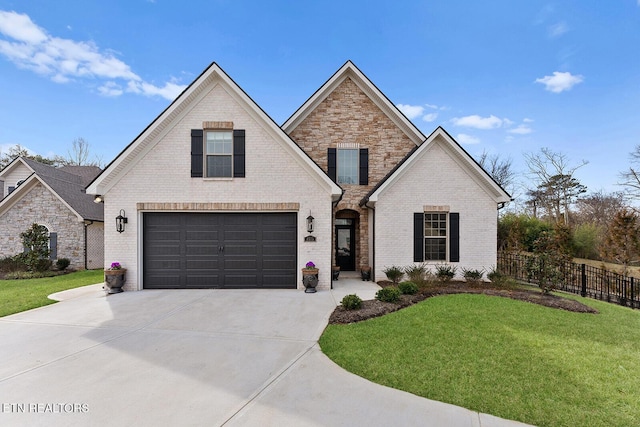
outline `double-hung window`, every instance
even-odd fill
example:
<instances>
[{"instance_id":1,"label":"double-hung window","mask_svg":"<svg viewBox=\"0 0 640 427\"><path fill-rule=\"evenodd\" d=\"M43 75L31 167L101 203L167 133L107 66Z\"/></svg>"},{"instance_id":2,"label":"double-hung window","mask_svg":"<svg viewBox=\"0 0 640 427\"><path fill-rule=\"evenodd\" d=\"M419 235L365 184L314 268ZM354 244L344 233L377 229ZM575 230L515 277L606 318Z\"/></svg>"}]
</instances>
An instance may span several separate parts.
<instances>
[{"instance_id":1,"label":"double-hung window","mask_svg":"<svg viewBox=\"0 0 640 427\"><path fill-rule=\"evenodd\" d=\"M414 262L460 262L460 214L455 212L448 212L448 206L425 206L425 211L414 213L414 225L413 242Z\"/></svg>"},{"instance_id":2,"label":"double-hung window","mask_svg":"<svg viewBox=\"0 0 640 427\"><path fill-rule=\"evenodd\" d=\"M446 261L447 257L447 231L448 229L447 222L448 213L424 213L424 261Z\"/></svg>"},{"instance_id":3,"label":"double-hung window","mask_svg":"<svg viewBox=\"0 0 640 427\"><path fill-rule=\"evenodd\" d=\"M366 148L359 148L359 143L341 143L335 148L331 147L327 149L327 172L330 178L335 182L339 184L356 185L369 185L369 170L368 166L369 160L369 150Z\"/></svg>"},{"instance_id":4,"label":"double-hung window","mask_svg":"<svg viewBox=\"0 0 640 427\"><path fill-rule=\"evenodd\" d=\"M205 131L206 141L205 145L206 155L206 177L233 177L233 131Z\"/></svg>"}]
</instances>

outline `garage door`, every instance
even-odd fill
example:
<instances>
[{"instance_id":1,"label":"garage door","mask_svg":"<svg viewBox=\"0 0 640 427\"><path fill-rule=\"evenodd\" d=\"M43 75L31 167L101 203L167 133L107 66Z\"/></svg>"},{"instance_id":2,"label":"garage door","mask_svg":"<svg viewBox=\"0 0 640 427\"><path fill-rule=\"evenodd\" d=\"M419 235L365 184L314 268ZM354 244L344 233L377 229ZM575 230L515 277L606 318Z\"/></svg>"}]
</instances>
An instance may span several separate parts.
<instances>
[{"instance_id":1,"label":"garage door","mask_svg":"<svg viewBox=\"0 0 640 427\"><path fill-rule=\"evenodd\" d=\"M143 214L143 286L148 289L195 288L296 288L297 213L159 213L153 212Z\"/></svg>"}]
</instances>

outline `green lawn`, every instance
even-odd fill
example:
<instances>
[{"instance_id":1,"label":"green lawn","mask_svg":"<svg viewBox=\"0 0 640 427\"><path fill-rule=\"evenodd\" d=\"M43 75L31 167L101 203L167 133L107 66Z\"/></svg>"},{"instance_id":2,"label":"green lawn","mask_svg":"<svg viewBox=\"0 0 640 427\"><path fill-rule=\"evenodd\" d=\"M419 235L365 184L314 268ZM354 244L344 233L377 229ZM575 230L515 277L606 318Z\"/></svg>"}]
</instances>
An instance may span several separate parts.
<instances>
[{"instance_id":1,"label":"green lawn","mask_svg":"<svg viewBox=\"0 0 640 427\"><path fill-rule=\"evenodd\" d=\"M60 276L45 278L21 280L0 280L0 317L51 304L56 302L47 298L47 296L53 293L65 290L103 282L104 280L103 270L86 270Z\"/></svg>"},{"instance_id":2,"label":"green lawn","mask_svg":"<svg viewBox=\"0 0 640 427\"><path fill-rule=\"evenodd\" d=\"M356 374L378 383L410 392L420 396L461 406L477 411L540 426L640 426L640 311L592 300L574 297L599 310L600 314L578 314L499 297L463 294L431 298L413 306L382 317L351 325L329 325L320 340L321 349L339 365Z\"/></svg>"}]
</instances>

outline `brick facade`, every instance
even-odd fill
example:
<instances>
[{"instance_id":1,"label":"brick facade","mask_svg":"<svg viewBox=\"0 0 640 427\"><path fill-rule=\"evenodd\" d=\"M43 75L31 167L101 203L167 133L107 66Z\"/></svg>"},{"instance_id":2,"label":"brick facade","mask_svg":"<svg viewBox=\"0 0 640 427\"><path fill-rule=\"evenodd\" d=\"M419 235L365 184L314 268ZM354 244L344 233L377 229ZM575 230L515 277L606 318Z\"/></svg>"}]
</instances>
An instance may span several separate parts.
<instances>
[{"instance_id":1,"label":"brick facade","mask_svg":"<svg viewBox=\"0 0 640 427\"><path fill-rule=\"evenodd\" d=\"M334 210L334 214L344 210L352 210L359 213L356 232L356 269L363 265L371 265L369 229L369 209L358 206L361 199L392 169L416 146L411 140L369 97L351 78L347 77L289 134L322 169L327 170L327 148L337 148L339 144L350 143L369 150L369 185L342 185L345 191L343 198Z\"/></svg>"},{"instance_id":2,"label":"brick facade","mask_svg":"<svg viewBox=\"0 0 640 427\"><path fill-rule=\"evenodd\" d=\"M0 218L0 223L2 227L2 236L0 236L0 256L5 257L21 253L24 249L19 235L34 223L46 226L50 232L57 232L57 258L67 258L71 261L70 268L83 269L85 265L84 258L84 223L74 214L63 203L41 184L37 183L34 187ZM100 252L102 246L101 241L101 235L94 238ZM102 264L102 259L96 259L99 268ZM94 258L98 258L100 254L96 253Z\"/></svg>"}]
</instances>

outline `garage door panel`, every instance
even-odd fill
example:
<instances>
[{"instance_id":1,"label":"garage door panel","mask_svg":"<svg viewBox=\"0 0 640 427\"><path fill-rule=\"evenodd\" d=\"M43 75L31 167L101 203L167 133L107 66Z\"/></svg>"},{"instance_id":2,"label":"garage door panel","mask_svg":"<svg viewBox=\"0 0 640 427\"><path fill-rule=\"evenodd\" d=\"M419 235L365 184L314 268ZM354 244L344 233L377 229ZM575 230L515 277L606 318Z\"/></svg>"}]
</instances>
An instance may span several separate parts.
<instances>
[{"instance_id":1,"label":"garage door panel","mask_svg":"<svg viewBox=\"0 0 640 427\"><path fill-rule=\"evenodd\" d=\"M268 287L273 288L295 288L297 265L297 236L296 231L297 213L221 213L153 212L143 214L143 279L145 288L215 288L219 287L240 288Z\"/></svg>"}]
</instances>

